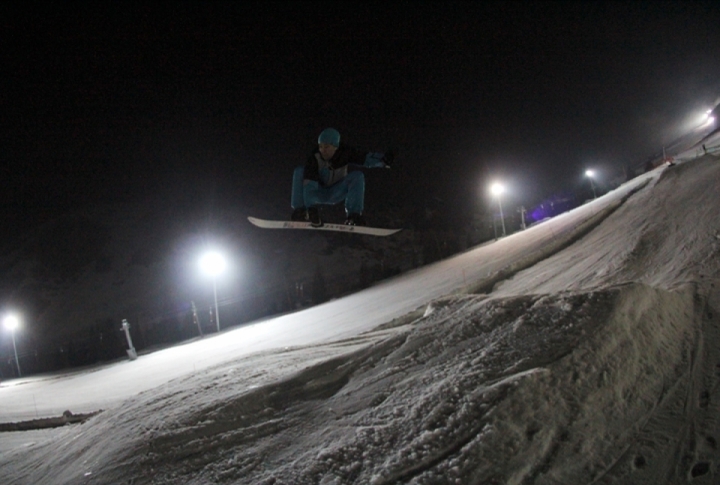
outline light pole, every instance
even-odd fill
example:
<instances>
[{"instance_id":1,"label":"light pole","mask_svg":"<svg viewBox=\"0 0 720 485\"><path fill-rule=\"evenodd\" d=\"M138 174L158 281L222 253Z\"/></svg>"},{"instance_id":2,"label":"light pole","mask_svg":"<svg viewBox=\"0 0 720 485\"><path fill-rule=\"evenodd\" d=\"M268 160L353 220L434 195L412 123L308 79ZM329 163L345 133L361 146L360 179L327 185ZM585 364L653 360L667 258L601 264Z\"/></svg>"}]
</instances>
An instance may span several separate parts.
<instances>
[{"instance_id":1,"label":"light pole","mask_svg":"<svg viewBox=\"0 0 720 485\"><path fill-rule=\"evenodd\" d=\"M593 178L595 174L593 170L586 170L585 175L589 178L591 186L593 193L593 198L596 199L596 192L593 180Z\"/></svg>"},{"instance_id":2,"label":"light pole","mask_svg":"<svg viewBox=\"0 0 720 485\"><path fill-rule=\"evenodd\" d=\"M492 194L496 196L498 201L500 212L502 227L502 236L505 237L506 235L506 230L504 222L504 217L502 208L500 195L504 192L504 187L498 183L494 183L491 187Z\"/></svg>"},{"instance_id":3,"label":"light pole","mask_svg":"<svg viewBox=\"0 0 720 485\"><path fill-rule=\"evenodd\" d=\"M126 319L122 319L122 330L124 330L128 344L129 348L126 352L131 361L137 359L137 355L136 350L133 345L129 329L130 326Z\"/></svg>"},{"instance_id":4,"label":"light pole","mask_svg":"<svg viewBox=\"0 0 720 485\"><path fill-rule=\"evenodd\" d=\"M18 356L15 338L15 331L19 325L19 319L13 315L5 317L4 323L7 329L11 331L12 338L18 377L21 377L21 371Z\"/></svg>"},{"instance_id":5,"label":"light pole","mask_svg":"<svg viewBox=\"0 0 720 485\"><path fill-rule=\"evenodd\" d=\"M202 271L212 277L215 308L215 318L218 333L220 330L220 320L218 308L217 289L217 276L225 270L226 266L225 258L219 252L208 252L200 258L200 266Z\"/></svg>"}]
</instances>

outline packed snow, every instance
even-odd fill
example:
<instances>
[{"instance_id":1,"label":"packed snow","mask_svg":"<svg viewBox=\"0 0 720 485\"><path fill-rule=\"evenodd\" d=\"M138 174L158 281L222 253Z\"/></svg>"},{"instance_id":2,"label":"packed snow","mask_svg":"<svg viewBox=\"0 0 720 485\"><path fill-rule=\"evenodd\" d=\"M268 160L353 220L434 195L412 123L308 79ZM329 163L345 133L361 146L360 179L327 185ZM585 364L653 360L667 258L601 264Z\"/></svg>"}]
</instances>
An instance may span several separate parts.
<instances>
[{"instance_id":1,"label":"packed snow","mask_svg":"<svg viewBox=\"0 0 720 485\"><path fill-rule=\"evenodd\" d=\"M64 414L100 412L81 423L50 429L0 432L0 475L3 484L401 484L715 484L720 482L720 347L720 159L708 154L656 169L579 208L531 228L328 303L110 365L4 382L0 388L0 423L14 423Z\"/></svg>"}]
</instances>

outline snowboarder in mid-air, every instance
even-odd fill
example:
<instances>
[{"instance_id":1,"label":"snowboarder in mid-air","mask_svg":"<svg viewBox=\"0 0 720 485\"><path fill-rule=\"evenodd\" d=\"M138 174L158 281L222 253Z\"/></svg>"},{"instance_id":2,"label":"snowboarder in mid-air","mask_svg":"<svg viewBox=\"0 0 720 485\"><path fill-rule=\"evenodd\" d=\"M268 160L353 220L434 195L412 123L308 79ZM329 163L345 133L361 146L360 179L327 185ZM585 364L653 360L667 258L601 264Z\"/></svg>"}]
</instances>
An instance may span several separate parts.
<instances>
[{"instance_id":1,"label":"snowboarder in mid-air","mask_svg":"<svg viewBox=\"0 0 720 485\"><path fill-rule=\"evenodd\" d=\"M340 133L331 127L321 132L318 138L318 147L308 158L304 166L296 168L293 174L291 202L292 211L291 221L309 221L314 228L324 226L319 211L319 205L333 205L344 201L346 213L345 225L365 226L366 222L363 216L365 180L364 173L358 168L389 168L395 159L393 151L383 153L359 151L340 143Z\"/></svg>"}]
</instances>

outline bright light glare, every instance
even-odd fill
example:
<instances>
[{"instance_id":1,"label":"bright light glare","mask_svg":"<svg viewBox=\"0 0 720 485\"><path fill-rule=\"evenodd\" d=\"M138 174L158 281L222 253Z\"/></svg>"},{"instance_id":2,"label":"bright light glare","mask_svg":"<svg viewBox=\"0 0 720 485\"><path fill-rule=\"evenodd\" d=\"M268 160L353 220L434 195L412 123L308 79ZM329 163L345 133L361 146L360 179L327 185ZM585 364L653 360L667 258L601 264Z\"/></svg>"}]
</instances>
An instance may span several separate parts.
<instances>
[{"instance_id":1,"label":"bright light glare","mask_svg":"<svg viewBox=\"0 0 720 485\"><path fill-rule=\"evenodd\" d=\"M591 178L594 177L595 173L593 170L586 170L585 174L586 176Z\"/></svg>"},{"instance_id":2,"label":"bright light glare","mask_svg":"<svg viewBox=\"0 0 720 485\"><path fill-rule=\"evenodd\" d=\"M712 115L713 109L702 108L702 110L698 110L688 115L682 123L679 123L674 131L677 135L696 130L703 130L712 126L715 121L714 117Z\"/></svg>"},{"instance_id":3,"label":"bright light glare","mask_svg":"<svg viewBox=\"0 0 720 485\"><path fill-rule=\"evenodd\" d=\"M491 193L496 196L498 196L504 192L504 186L499 183L493 183L491 187Z\"/></svg>"},{"instance_id":4,"label":"bright light glare","mask_svg":"<svg viewBox=\"0 0 720 485\"><path fill-rule=\"evenodd\" d=\"M216 276L220 274L225 270L227 265L224 257L220 253L216 252L209 252L202 256L200 260L200 266L202 271L207 274L211 276Z\"/></svg>"},{"instance_id":5,"label":"bright light glare","mask_svg":"<svg viewBox=\"0 0 720 485\"><path fill-rule=\"evenodd\" d=\"M9 315L11 316L7 316L4 320L4 324L7 329L13 331L19 326L19 321L17 317L13 315Z\"/></svg>"},{"instance_id":6,"label":"bright light glare","mask_svg":"<svg viewBox=\"0 0 720 485\"><path fill-rule=\"evenodd\" d=\"M711 116L712 110L708 110L704 113L700 119L700 128L704 128L709 126L713 124L715 121L715 117Z\"/></svg>"}]
</instances>

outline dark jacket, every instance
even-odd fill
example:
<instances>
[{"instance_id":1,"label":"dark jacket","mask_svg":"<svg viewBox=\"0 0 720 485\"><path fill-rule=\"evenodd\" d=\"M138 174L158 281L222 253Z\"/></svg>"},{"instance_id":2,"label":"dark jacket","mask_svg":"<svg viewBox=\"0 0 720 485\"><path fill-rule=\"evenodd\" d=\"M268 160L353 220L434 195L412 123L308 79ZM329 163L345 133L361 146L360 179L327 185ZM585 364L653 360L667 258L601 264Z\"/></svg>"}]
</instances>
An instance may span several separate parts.
<instances>
[{"instance_id":1,"label":"dark jacket","mask_svg":"<svg viewBox=\"0 0 720 485\"><path fill-rule=\"evenodd\" d=\"M303 179L315 181L319 182L321 186L330 186L340 181L345 178L350 170L356 167L361 167L366 165L367 157L373 155L366 151L362 151L346 146L341 143L333 156L330 160L325 161L317 149L308 157L304 169Z\"/></svg>"}]
</instances>

